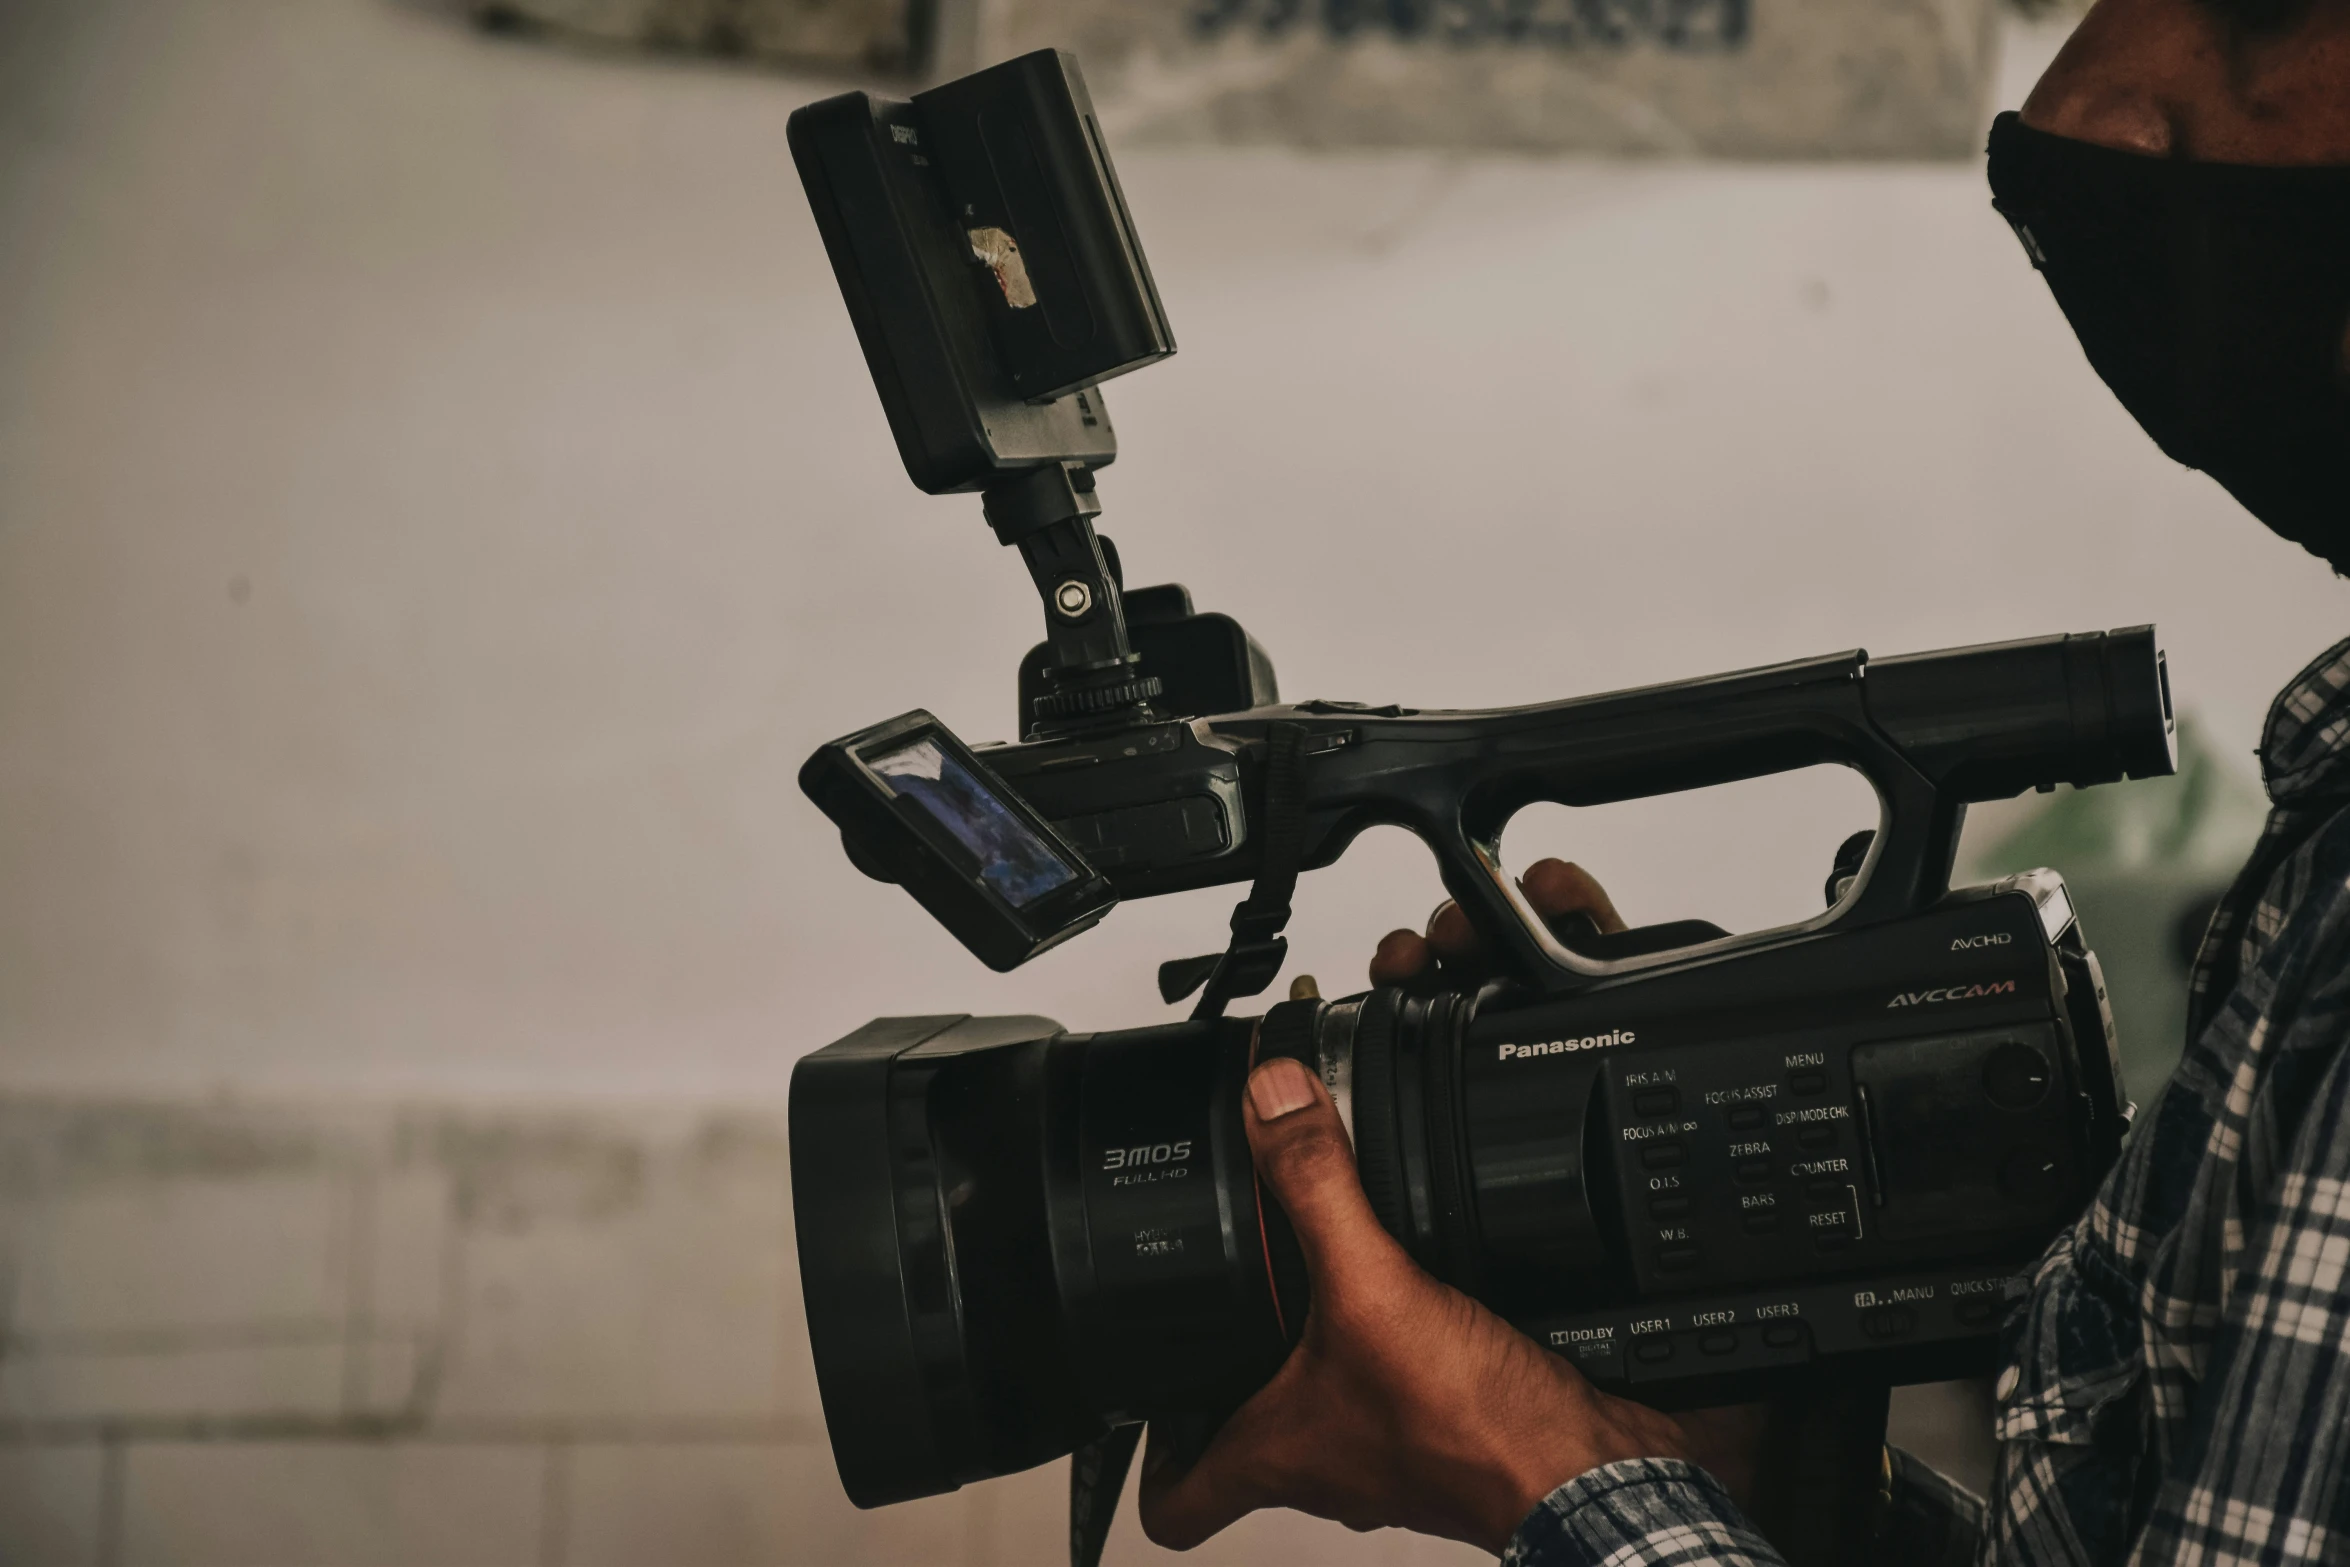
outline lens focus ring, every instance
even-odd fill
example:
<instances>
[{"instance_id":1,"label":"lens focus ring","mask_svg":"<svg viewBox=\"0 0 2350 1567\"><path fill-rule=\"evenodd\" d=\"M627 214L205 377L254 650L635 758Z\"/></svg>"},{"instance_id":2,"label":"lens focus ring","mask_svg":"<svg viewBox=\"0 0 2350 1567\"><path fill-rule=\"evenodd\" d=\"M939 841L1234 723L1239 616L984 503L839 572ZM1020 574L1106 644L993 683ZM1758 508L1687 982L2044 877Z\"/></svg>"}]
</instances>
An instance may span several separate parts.
<instances>
[{"instance_id":1,"label":"lens focus ring","mask_svg":"<svg viewBox=\"0 0 2350 1567\"><path fill-rule=\"evenodd\" d=\"M1365 1192L1382 1226L1399 1239L1408 1234L1399 1143L1395 1117L1394 1060L1397 1007L1403 998L1400 990L1384 989L1372 993L1362 1004L1355 1041L1353 1069L1354 1131L1357 1163Z\"/></svg>"}]
</instances>

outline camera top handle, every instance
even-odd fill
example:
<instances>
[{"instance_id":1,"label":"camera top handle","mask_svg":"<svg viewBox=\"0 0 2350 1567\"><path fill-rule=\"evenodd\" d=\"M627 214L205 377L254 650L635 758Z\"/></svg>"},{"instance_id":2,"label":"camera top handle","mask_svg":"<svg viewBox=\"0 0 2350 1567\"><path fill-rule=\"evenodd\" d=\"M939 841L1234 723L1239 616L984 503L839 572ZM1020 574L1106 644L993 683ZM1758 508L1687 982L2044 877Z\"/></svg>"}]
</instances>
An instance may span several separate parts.
<instances>
[{"instance_id":1,"label":"camera top handle","mask_svg":"<svg viewBox=\"0 0 2350 1567\"><path fill-rule=\"evenodd\" d=\"M2034 639L1872 661L1859 651L1713 677L1516 709L1435 713L1318 702L1201 719L1194 730L1239 753L1243 766L1232 850L1210 862L1105 871L1125 896L1248 879L1260 858L1264 765L1274 724L1302 730L1302 867L1328 865L1364 827L1399 824L1431 846L1447 885L1508 972L1546 992L1573 991L1617 973L1814 932L1876 923L1924 908L1946 892L1965 805L2065 783L2079 786L2175 771L2175 740L2164 659L2151 626ZM1499 864L1499 837L1514 813L1537 800L1584 807L1780 773L1818 763L1844 763L1868 777L1882 802L1879 828L1858 876L1829 910L1798 926L1645 956L1605 958L1574 952L1549 931ZM1057 792L1043 773L1014 781L1032 799Z\"/></svg>"}]
</instances>

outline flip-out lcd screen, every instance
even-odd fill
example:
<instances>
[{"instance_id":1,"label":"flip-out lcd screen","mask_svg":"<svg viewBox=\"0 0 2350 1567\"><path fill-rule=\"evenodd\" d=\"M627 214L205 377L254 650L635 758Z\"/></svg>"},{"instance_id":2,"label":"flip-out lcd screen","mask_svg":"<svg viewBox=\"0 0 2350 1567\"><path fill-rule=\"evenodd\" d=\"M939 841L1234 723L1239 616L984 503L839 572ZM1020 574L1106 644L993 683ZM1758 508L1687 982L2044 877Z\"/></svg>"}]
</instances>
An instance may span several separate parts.
<instances>
[{"instance_id":1,"label":"flip-out lcd screen","mask_svg":"<svg viewBox=\"0 0 2350 1567\"><path fill-rule=\"evenodd\" d=\"M898 747L865 755L866 765L901 796L916 803L979 861L979 878L1007 902L1021 909L1078 879L1078 872L1032 831L973 772L943 748L935 737L924 735Z\"/></svg>"}]
</instances>

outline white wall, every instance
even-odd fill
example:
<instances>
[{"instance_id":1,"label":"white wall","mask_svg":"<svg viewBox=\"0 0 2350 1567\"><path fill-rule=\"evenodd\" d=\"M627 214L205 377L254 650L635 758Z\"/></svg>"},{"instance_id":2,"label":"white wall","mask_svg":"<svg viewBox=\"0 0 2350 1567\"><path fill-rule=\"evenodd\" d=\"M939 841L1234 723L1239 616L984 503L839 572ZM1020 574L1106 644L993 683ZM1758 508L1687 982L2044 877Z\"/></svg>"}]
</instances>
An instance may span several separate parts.
<instances>
[{"instance_id":1,"label":"white wall","mask_svg":"<svg viewBox=\"0 0 2350 1567\"><path fill-rule=\"evenodd\" d=\"M816 84L485 42L426 10L368 0L17 0L0 10L0 1079L10 1083L779 1095L792 1058L881 1011L1042 1009L1084 1026L1156 1020L1150 966L1216 944L1231 891L1136 906L1014 978L990 977L894 890L858 878L792 777L814 743L919 703L979 739L1009 730L1012 663L1037 629L1028 586L966 500L928 500L904 483L784 153L784 117ZM1866 644L1881 652L2153 619L2166 629L2182 698L2241 750L2268 693L2343 628L2344 590L2152 449L2097 386L1970 167L1721 168L1153 151L1121 167L1184 351L1110 392L1128 452L1103 485L1134 580L1178 578L1258 632L1290 693L1476 705L1522 702ZM1761 818L1727 851L1580 841L1636 918L1745 910L1767 877L1809 888L1847 818L1832 803ZM1437 889L1417 849L1374 842L1300 898L1301 965L1349 983L1378 930L1422 917Z\"/></svg>"}]
</instances>

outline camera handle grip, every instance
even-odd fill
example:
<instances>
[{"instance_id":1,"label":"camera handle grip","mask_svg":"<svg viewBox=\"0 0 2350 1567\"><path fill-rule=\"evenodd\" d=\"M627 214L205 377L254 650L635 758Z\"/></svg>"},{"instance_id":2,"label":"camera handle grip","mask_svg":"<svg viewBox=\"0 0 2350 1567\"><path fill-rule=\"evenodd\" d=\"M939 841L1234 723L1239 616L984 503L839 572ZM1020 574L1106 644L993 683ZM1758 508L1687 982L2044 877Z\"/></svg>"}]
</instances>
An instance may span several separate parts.
<instances>
[{"instance_id":1,"label":"camera handle grip","mask_svg":"<svg viewBox=\"0 0 2350 1567\"><path fill-rule=\"evenodd\" d=\"M1432 778L1404 824L1430 845L1446 886L1493 951L1498 969L1549 991L1576 990L1596 980L1714 951L1741 950L1781 937L1873 923L1921 909L1946 892L1966 803L1957 791L1939 786L1872 722L1863 696L1864 655L1853 653L1695 685L1685 701L1657 706L1653 697L1621 718L1587 709L1554 726L1526 727L1522 713L1467 766L1447 777ZM1498 850L1503 829L1518 810L1536 801L1591 805L1758 777L1823 763L1848 765L1868 779L1880 800L1880 819L1866 859L1843 897L1818 917L1775 933L1723 937L1670 951L1609 958L1581 954L1558 939L1503 867Z\"/></svg>"},{"instance_id":2,"label":"camera handle grip","mask_svg":"<svg viewBox=\"0 0 2350 1567\"><path fill-rule=\"evenodd\" d=\"M1254 756L1242 820L1254 823L1271 725L1301 724L1307 749L1305 870L1330 865L1364 827L1399 824L1431 847L1447 887L1489 944L1499 969L1558 994L1634 970L1881 922L1923 909L1947 892L1965 805L2039 789L2169 775L2177 764L2166 660L2150 625L1871 659L1860 650L1704 678L1513 709L1432 712L1322 700L1193 720L1201 751ZM1585 806L1658 796L1824 764L1846 764L1870 779L1881 814L1860 872L1826 912L1798 925L1656 953L1585 957L1554 939L1500 867L1499 837L1516 810L1536 801ZM1246 878L1259 851L1244 828L1232 853L1187 867L1176 859L1112 874L1122 893L1133 897ZM1099 808L1069 794L1068 815Z\"/></svg>"}]
</instances>

